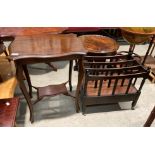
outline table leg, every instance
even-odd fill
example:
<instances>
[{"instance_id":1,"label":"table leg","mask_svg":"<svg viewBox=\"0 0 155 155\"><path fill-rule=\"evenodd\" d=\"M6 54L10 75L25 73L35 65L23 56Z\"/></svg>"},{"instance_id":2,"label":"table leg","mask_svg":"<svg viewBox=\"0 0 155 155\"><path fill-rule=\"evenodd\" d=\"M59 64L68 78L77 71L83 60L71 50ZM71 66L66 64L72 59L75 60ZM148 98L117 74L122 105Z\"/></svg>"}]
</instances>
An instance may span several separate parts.
<instances>
[{"instance_id":1,"label":"table leg","mask_svg":"<svg viewBox=\"0 0 155 155\"><path fill-rule=\"evenodd\" d=\"M153 41L155 37L155 35L154 35L151 40L147 51L145 55L143 60L142 65L144 65L148 55L149 55L150 50L153 44Z\"/></svg>"},{"instance_id":2,"label":"table leg","mask_svg":"<svg viewBox=\"0 0 155 155\"><path fill-rule=\"evenodd\" d=\"M79 65L78 78L78 82L76 92L76 100L75 100L77 108L76 109L78 113L80 109L79 102L80 92L81 86L83 79L84 74L83 63L82 58L78 60Z\"/></svg>"},{"instance_id":3,"label":"table leg","mask_svg":"<svg viewBox=\"0 0 155 155\"><path fill-rule=\"evenodd\" d=\"M29 74L27 67L27 65L23 65L24 75L25 73L26 78L29 88L29 94L32 99L32 86Z\"/></svg>"},{"instance_id":4,"label":"table leg","mask_svg":"<svg viewBox=\"0 0 155 155\"><path fill-rule=\"evenodd\" d=\"M72 90L72 72L73 64L73 60L70 60L69 63L69 86L71 92Z\"/></svg>"},{"instance_id":5,"label":"table leg","mask_svg":"<svg viewBox=\"0 0 155 155\"><path fill-rule=\"evenodd\" d=\"M129 51L129 53L133 53L135 48L135 44L130 44Z\"/></svg>"},{"instance_id":6,"label":"table leg","mask_svg":"<svg viewBox=\"0 0 155 155\"><path fill-rule=\"evenodd\" d=\"M149 116L147 120L144 125L144 127L150 127L155 118L155 107L154 107Z\"/></svg>"},{"instance_id":7,"label":"table leg","mask_svg":"<svg viewBox=\"0 0 155 155\"><path fill-rule=\"evenodd\" d=\"M30 110L30 120L32 124L34 122L33 109L33 108L30 97L28 93L25 85L23 79L23 67L20 65L18 65L16 64L17 71L16 72L17 79L19 83L19 85L26 100Z\"/></svg>"}]
</instances>

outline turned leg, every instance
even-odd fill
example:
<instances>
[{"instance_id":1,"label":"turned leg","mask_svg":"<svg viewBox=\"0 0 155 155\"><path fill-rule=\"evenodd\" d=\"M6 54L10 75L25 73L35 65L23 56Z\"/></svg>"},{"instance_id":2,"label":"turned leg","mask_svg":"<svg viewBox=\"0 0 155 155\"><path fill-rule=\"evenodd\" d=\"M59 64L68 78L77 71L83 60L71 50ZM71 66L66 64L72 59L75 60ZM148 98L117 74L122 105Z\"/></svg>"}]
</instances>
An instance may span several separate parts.
<instances>
[{"instance_id":1,"label":"turned leg","mask_svg":"<svg viewBox=\"0 0 155 155\"><path fill-rule=\"evenodd\" d=\"M82 62L83 57L78 60L79 65L78 78L78 82L76 90L76 100L75 101L78 108L77 111L78 113L80 109L79 103L80 89L82 84L84 73L83 64L83 60Z\"/></svg>"},{"instance_id":2,"label":"turned leg","mask_svg":"<svg viewBox=\"0 0 155 155\"><path fill-rule=\"evenodd\" d=\"M155 47L155 42L154 44L149 55L152 55L153 52Z\"/></svg>"},{"instance_id":3,"label":"turned leg","mask_svg":"<svg viewBox=\"0 0 155 155\"><path fill-rule=\"evenodd\" d=\"M30 120L32 124L34 122L33 109L33 108L30 97L28 93L25 85L23 79L23 67L21 65L17 65L16 63L17 72L16 73L17 79L19 83L19 85L24 96L27 102L28 106L30 110Z\"/></svg>"},{"instance_id":4,"label":"turned leg","mask_svg":"<svg viewBox=\"0 0 155 155\"><path fill-rule=\"evenodd\" d=\"M29 94L32 99L32 86L29 74L27 67L27 65L23 65L24 74L25 74L28 85L29 89Z\"/></svg>"},{"instance_id":5,"label":"turned leg","mask_svg":"<svg viewBox=\"0 0 155 155\"><path fill-rule=\"evenodd\" d=\"M142 65L144 65L148 55L149 55L149 53L153 44L153 43L155 36L153 36L151 40L148 48L143 60Z\"/></svg>"},{"instance_id":6,"label":"turned leg","mask_svg":"<svg viewBox=\"0 0 155 155\"><path fill-rule=\"evenodd\" d=\"M155 118L155 105L149 116L147 120L144 125L144 127L150 127Z\"/></svg>"}]
</instances>

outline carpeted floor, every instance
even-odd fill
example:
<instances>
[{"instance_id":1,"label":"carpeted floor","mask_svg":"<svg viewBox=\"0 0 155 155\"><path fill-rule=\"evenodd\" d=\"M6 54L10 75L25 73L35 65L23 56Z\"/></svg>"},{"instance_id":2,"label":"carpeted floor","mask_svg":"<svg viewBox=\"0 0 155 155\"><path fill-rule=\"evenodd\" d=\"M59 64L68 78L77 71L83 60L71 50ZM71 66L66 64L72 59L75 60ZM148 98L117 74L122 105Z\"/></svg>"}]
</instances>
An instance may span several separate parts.
<instances>
[{"instance_id":1,"label":"carpeted floor","mask_svg":"<svg viewBox=\"0 0 155 155\"><path fill-rule=\"evenodd\" d=\"M155 84L154 84L147 80L143 88L141 95L139 99L135 110L131 110L131 103L122 103L118 105L110 106L104 106L94 109L89 109L90 112L94 111L84 116L80 113L76 113L75 110L74 100L73 98L61 95L54 97L48 97L34 105L34 114L35 120L33 124L30 123L29 118L29 110L27 106L26 107L26 102L18 88L16 92L16 95L20 96L21 100L19 111L17 117L17 126L36 127L67 127L142 127L145 122L155 103ZM56 84L64 82L68 80L68 61L64 62L59 62L55 63L58 69L57 73L53 71L45 64L38 64L28 66L30 73L31 79L34 86L44 86L50 84ZM143 55L147 49L148 45L137 45L135 51L137 54ZM77 72L73 72L73 82L74 90L76 89L77 79ZM123 45L125 46L120 46L119 51L124 50L128 50L128 45ZM35 89L33 93L34 95L33 100L36 98ZM151 125L155 127L155 122Z\"/></svg>"}]
</instances>

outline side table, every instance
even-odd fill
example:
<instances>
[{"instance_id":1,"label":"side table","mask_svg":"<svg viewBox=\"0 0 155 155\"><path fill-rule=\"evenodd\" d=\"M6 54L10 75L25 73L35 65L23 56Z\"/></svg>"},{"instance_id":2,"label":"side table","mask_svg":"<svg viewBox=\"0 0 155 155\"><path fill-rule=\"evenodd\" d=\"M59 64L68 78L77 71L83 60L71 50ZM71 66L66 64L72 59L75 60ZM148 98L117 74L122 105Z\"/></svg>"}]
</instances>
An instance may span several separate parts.
<instances>
[{"instance_id":1,"label":"side table","mask_svg":"<svg viewBox=\"0 0 155 155\"><path fill-rule=\"evenodd\" d=\"M19 104L19 98L17 97L13 97L15 98L5 99L0 99L0 127L14 127L16 122L16 116Z\"/></svg>"}]
</instances>

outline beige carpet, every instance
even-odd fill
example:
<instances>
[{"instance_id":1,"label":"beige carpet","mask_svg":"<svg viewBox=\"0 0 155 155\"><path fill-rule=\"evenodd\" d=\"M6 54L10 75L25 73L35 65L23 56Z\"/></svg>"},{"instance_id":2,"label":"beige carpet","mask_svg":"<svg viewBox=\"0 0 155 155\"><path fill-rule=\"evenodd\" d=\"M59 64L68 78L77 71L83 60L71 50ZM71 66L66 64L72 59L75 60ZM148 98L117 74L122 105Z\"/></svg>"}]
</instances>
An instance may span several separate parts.
<instances>
[{"instance_id":1,"label":"beige carpet","mask_svg":"<svg viewBox=\"0 0 155 155\"><path fill-rule=\"evenodd\" d=\"M76 113L75 110L74 100L73 98L61 95L54 97L50 97L46 98L38 103L34 107L34 113L35 121L32 125L29 120L29 110L26 106L25 100L19 90L17 90L17 94L21 96L21 104L18 115L17 120L17 126L38 127L79 127L141 127L145 122L155 103L155 84L149 83L151 82L147 80L143 88L142 93L139 99L135 110L130 110L131 104L129 103L122 103L118 106L116 105L112 107L106 107L104 106L99 109L101 112L91 113L84 116L80 113ZM50 70L49 66L44 64L40 64L30 65L29 68L32 82L34 86L44 86L50 84L57 84L68 80L68 62L58 62L54 64L59 68L57 73ZM139 46L136 46L136 53L143 55L147 49L148 45L143 45ZM73 82L74 90L76 89L77 77L77 72L73 72ZM124 50L128 50L128 46L121 46L119 51ZM33 100L35 99L36 95L34 89L34 96ZM155 126L155 122L154 122L152 126ZM95 110L98 111L98 109Z\"/></svg>"}]
</instances>

